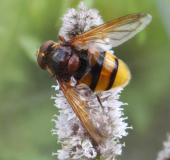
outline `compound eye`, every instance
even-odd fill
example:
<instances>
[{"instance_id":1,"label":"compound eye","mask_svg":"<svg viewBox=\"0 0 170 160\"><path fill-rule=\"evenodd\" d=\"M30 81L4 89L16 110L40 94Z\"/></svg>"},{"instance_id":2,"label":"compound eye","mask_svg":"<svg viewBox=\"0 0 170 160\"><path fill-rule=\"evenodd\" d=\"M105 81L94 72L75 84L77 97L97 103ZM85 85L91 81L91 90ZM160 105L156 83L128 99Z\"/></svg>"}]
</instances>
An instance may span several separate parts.
<instances>
[{"instance_id":1,"label":"compound eye","mask_svg":"<svg viewBox=\"0 0 170 160\"><path fill-rule=\"evenodd\" d=\"M48 53L52 51L52 46L56 43L50 40L48 41L47 41L41 45L41 46L39 50L39 52L44 53Z\"/></svg>"},{"instance_id":2,"label":"compound eye","mask_svg":"<svg viewBox=\"0 0 170 160\"><path fill-rule=\"evenodd\" d=\"M37 61L39 65L41 68L42 69L46 69L46 65L47 67L45 60L45 54L41 52L39 52L37 57Z\"/></svg>"}]
</instances>

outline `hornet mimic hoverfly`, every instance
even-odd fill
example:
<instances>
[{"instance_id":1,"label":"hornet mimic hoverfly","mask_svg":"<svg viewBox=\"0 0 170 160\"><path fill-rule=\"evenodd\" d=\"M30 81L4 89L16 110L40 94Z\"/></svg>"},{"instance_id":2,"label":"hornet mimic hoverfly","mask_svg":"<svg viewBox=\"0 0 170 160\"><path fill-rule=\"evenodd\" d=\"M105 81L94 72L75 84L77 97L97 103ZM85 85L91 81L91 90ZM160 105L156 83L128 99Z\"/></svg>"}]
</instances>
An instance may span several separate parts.
<instances>
[{"instance_id":1,"label":"hornet mimic hoverfly","mask_svg":"<svg viewBox=\"0 0 170 160\"><path fill-rule=\"evenodd\" d=\"M73 37L67 42L64 37L59 36L60 41L57 43L50 40L41 45L38 51L37 57L37 61L39 65L42 69L46 70L56 78L59 83L60 87L64 94L68 102L84 127L92 139L97 143L101 143L104 136L95 127L92 123L90 118L86 109L87 101L82 101L79 95L79 91L77 87L80 84L84 84L94 92L98 92L121 86L123 87L127 85L130 79L130 72L127 66L123 61L118 58L110 51L102 51L95 47L95 44L110 44L113 48L118 46L125 42L134 36L148 25L151 20L151 16L148 14L138 13L140 14L134 14L122 17L105 23ZM72 78L77 81L75 85L71 84Z\"/></svg>"}]
</instances>

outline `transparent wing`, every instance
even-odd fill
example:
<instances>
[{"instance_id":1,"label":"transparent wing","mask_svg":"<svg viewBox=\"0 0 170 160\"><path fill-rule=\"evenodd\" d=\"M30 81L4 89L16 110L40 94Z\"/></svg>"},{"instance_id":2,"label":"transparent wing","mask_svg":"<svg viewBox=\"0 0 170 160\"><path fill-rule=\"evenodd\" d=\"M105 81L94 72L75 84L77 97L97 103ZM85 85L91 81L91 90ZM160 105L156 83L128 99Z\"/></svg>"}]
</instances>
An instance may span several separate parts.
<instances>
[{"instance_id":1,"label":"transparent wing","mask_svg":"<svg viewBox=\"0 0 170 160\"><path fill-rule=\"evenodd\" d=\"M90 43L94 43L109 44L113 47L116 47L125 42L134 36L139 32L145 28L151 21L152 18L151 15L147 14L139 13L140 14L135 14L124 16L103 24L80 35L78 35L71 40L71 44L76 47L80 47L84 45L89 45Z\"/></svg>"},{"instance_id":2,"label":"transparent wing","mask_svg":"<svg viewBox=\"0 0 170 160\"><path fill-rule=\"evenodd\" d=\"M94 141L98 144L102 142L104 137L97 129L93 124L89 116L88 109L87 111L88 103L87 105L88 99L86 99L86 96L82 97L81 98L81 93L80 93L82 90L81 91L77 88L73 87L69 84L64 82L60 82L59 80L60 86L68 102L72 108L76 115L79 119L82 125L86 130ZM91 93L88 88L83 88L83 93L84 91L86 95L90 96Z\"/></svg>"}]
</instances>

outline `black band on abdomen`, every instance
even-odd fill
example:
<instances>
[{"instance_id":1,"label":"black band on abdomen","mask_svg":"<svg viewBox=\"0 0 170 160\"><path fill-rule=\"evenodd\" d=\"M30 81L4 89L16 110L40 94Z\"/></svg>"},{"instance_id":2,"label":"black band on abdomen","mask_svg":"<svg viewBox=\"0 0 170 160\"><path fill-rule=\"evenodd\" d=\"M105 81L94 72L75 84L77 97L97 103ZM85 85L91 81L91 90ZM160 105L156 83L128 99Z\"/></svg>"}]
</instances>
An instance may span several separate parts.
<instances>
[{"instance_id":1,"label":"black band on abdomen","mask_svg":"<svg viewBox=\"0 0 170 160\"><path fill-rule=\"evenodd\" d=\"M118 69L118 67L119 63L117 58L115 58L115 65L111 74L110 77L109 83L106 89L107 90L109 90L112 86L115 80Z\"/></svg>"},{"instance_id":2,"label":"black band on abdomen","mask_svg":"<svg viewBox=\"0 0 170 160\"><path fill-rule=\"evenodd\" d=\"M91 72L92 79L91 82L90 87L94 92L95 89L100 76L101 71L102 69L105 56L105 52L101 52L103 53L100 53L99 57L95 65L92 67Z\"/></svg>"}]
</instances>

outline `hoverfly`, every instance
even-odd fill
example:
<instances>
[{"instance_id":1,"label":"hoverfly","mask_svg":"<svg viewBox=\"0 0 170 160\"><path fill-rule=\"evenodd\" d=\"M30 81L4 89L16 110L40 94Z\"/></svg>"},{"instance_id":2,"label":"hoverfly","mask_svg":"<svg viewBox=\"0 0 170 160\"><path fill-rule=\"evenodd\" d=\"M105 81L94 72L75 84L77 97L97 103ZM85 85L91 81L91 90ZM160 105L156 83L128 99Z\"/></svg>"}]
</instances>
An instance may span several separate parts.
<instances>
[{"instance_id":1,"label":"hoverfly","mask_svg":"<svg viewBox=\"0 0 170 160\"><path fill-rule=\"evenodd\" d=\"M110 44L113 48L118 46L125 42L134 36L143 29L149 24L151 20L151 16L148 14L138 13L140 14L134 14L121 17L98 26L78 35L76 35L67 42L64 37L59 36L60 41L57 43L53 41L48 41L41 45L38 51L37 58L38 63L41 68L47 71L54 76L59 83L60 87L64 94L68 102L84 127L92 139L97 143L101 143L104 137L96 128L92 123L90 118L86 109L87 105L87 101L82 101L79 95L79 91L76 86L80 84L85 84L94 92L104 91L113 88L121 86L126 86L130 79L130 72L127 66L123 61L118 58L110 51L102 51L95 47L95 44ZM72 76L76 81L76 85L71 85L71 80Z\"/></svg>"}]
</instances>

